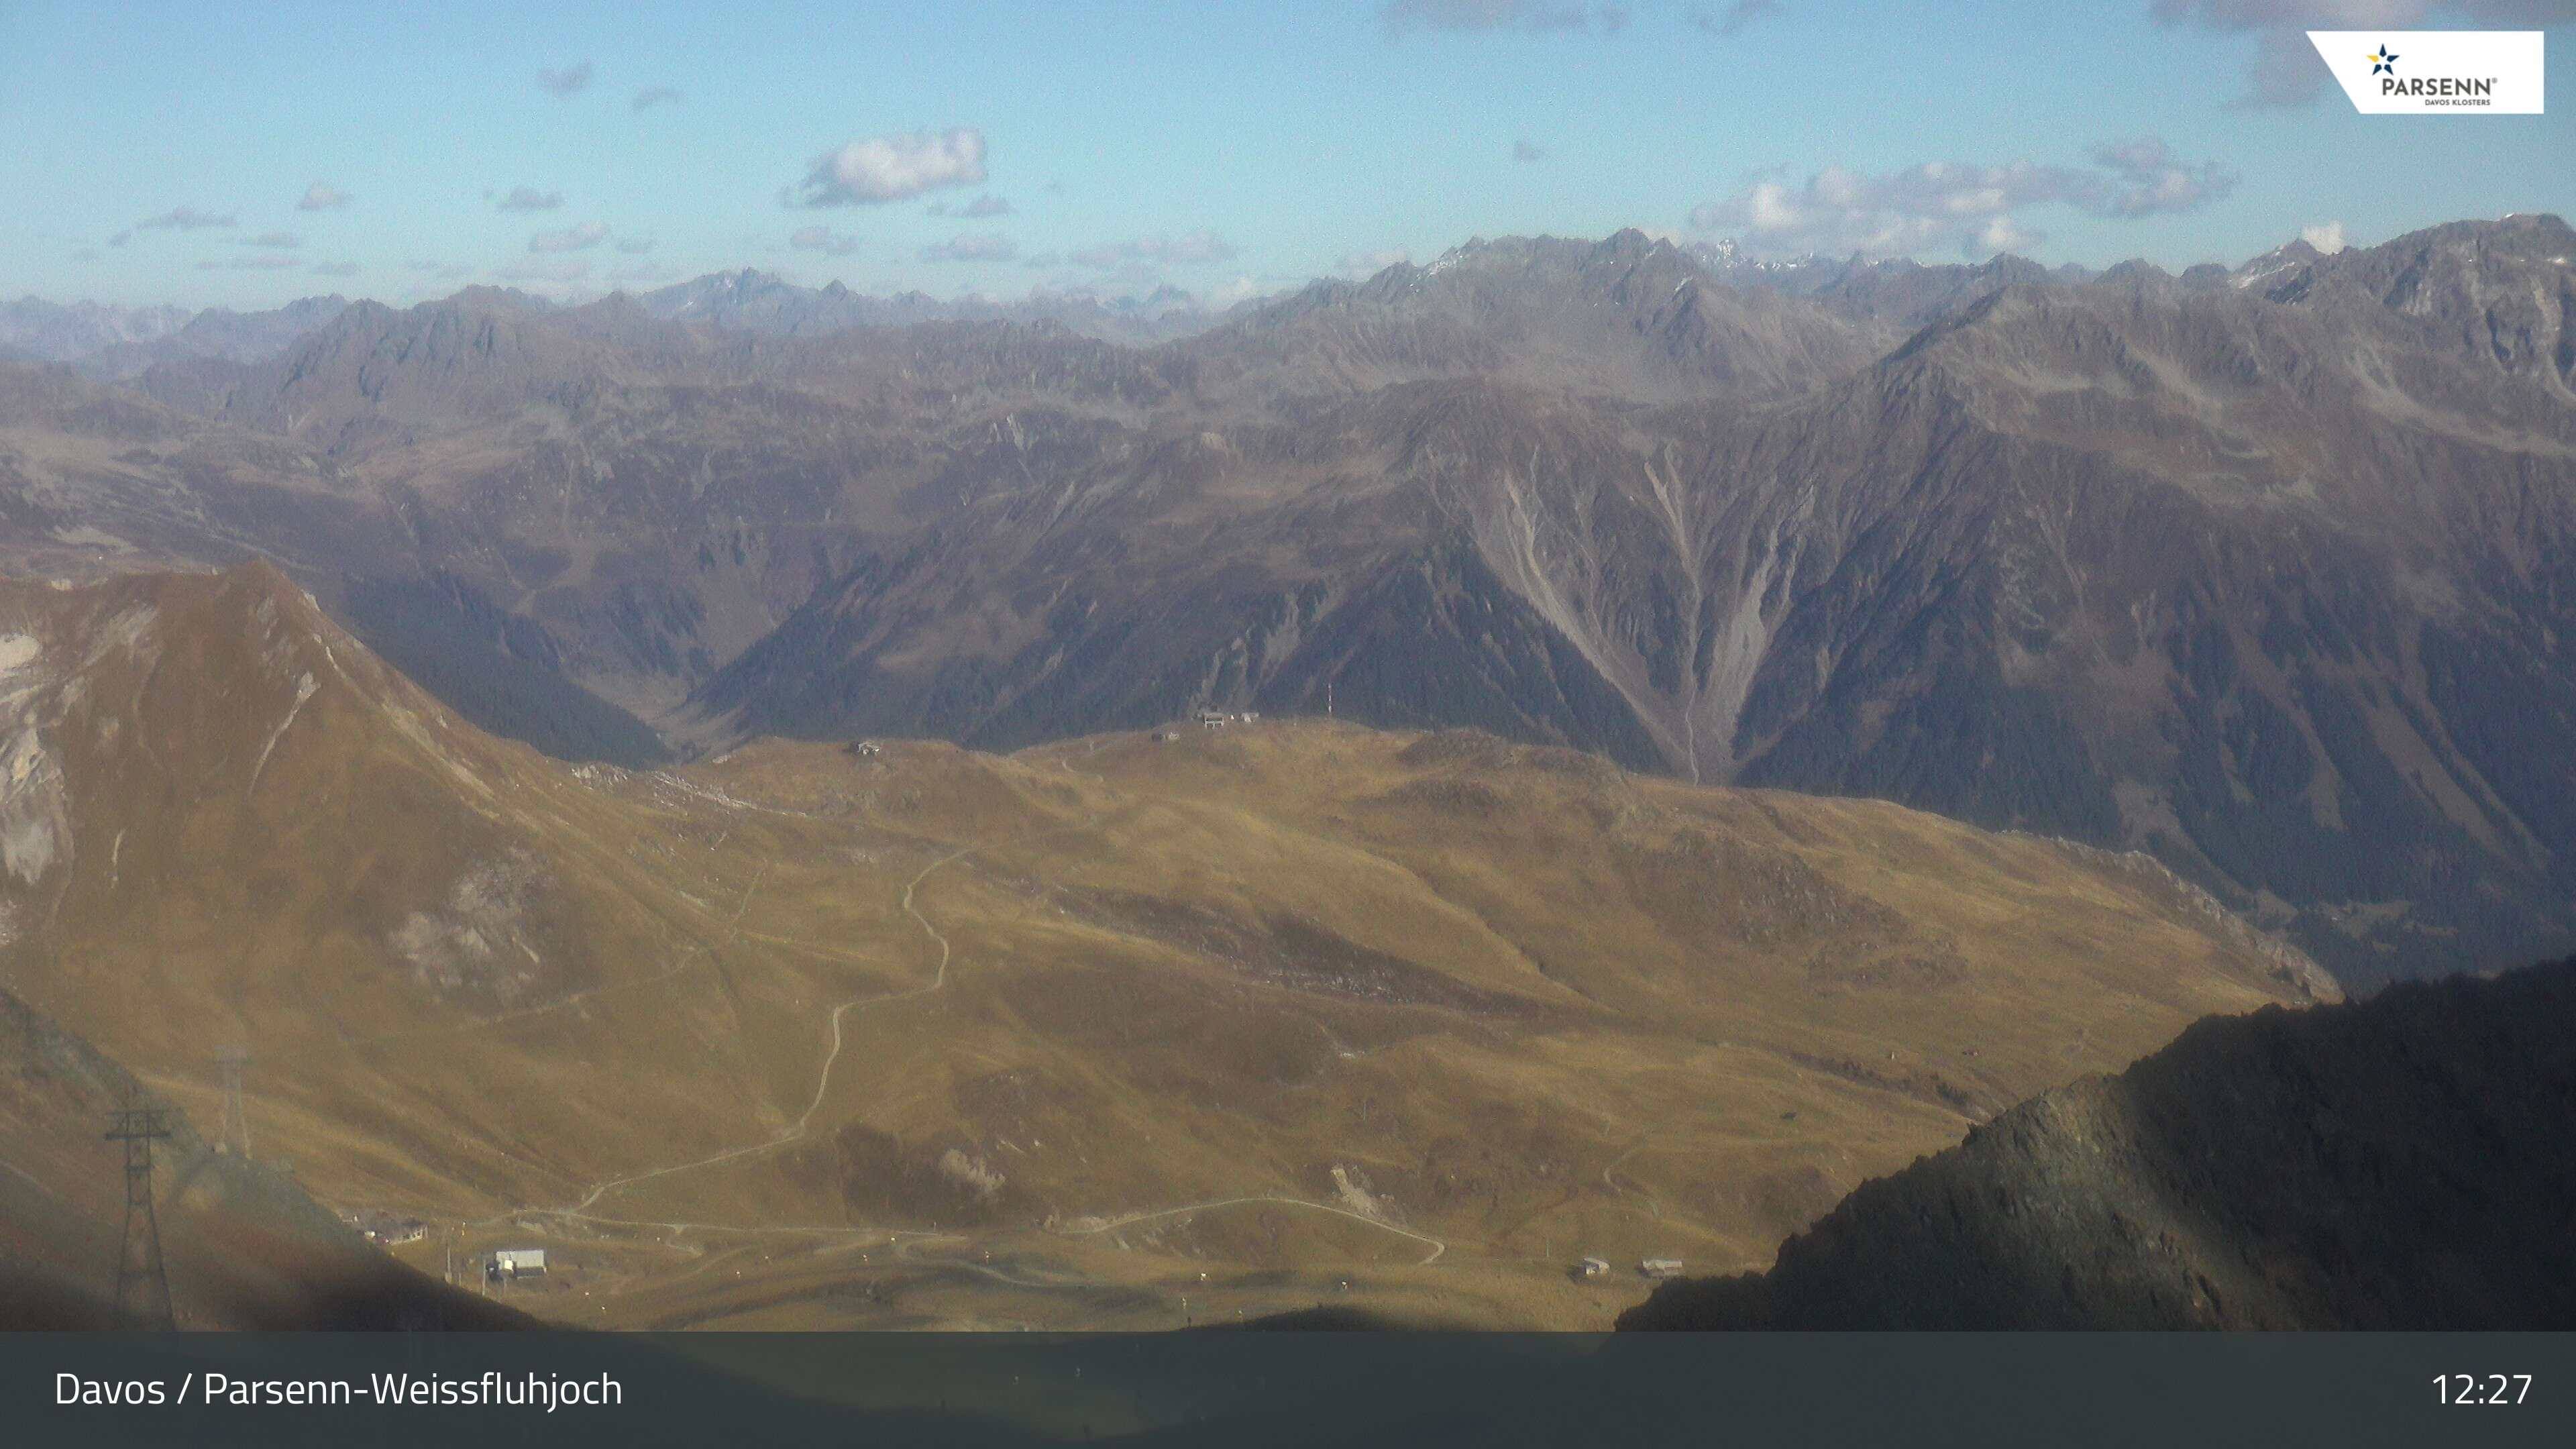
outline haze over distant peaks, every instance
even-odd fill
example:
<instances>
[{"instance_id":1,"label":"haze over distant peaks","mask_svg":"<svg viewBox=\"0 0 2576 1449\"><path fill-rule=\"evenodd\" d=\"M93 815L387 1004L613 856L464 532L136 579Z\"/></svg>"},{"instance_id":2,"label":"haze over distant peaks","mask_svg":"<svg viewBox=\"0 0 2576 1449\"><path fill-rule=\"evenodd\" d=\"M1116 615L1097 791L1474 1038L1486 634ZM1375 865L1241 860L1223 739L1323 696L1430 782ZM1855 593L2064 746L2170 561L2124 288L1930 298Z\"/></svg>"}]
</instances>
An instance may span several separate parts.
<instances>
[{"instance_id":1,"label":"haze over distant peaks","mask_svg":"<svg viewBox=\"0 0 2576 1449\"><path fill-rule=\"evenodd\" d=\"M1065 323L730 273L644 296L541 311L483 291L403 310L356 303L269 360L170 362L119 390L33 369L0 370L8 548L24 567L66 570L277 557L376 645L489 727L630 764L764 734L933 736L997 748L1156 722L1200 704L1347 715L1384 726L1470 725L1691 778L1893 798L1970 821L2149 851L2363 984L2418 971L2531 959L2576 937L2576 796L2543 762L2576 755L2576 697L2562 642L2576 635L2576 373L2569 229L2553 216L2449 224L2362 249L2290 244L2236 269L2119 265L2096 277L2006 256L1976 266L1811 258L1762 265L1648 236L1483 239L1355 281L1325 280L1157 345L1117 345Z\"/></svg>"}]
</instances>

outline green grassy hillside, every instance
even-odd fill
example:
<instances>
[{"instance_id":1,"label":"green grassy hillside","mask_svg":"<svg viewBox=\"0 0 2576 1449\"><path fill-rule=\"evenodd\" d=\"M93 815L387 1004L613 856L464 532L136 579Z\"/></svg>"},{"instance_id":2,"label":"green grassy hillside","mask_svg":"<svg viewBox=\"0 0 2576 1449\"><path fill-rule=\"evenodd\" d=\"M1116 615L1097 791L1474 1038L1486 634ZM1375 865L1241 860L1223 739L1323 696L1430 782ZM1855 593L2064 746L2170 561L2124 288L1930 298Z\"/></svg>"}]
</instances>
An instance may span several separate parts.
<instances>
[{"instance_id":1,"label":"green grassy hillside","mask_svg":"<svg viewBox=\"0 0 2576 1449\"><path fill-rule=\"evenodd\" d=\"M1639 1295L1638 1258L1751 1268L1860 1181L1956 1141L1970 1124L2056 1082L2126 1064L2201 1016L2333 994L2321 976L2144 862L1990 833L1879 803L1685 786L1565 751L1297 720L1094 737L998 757L909 741L867 753L764 741L704 765L647 774L566 765L476 731L368 654L271 569L129 579L73 590L0 585L0 700L12 713L0 817L0 968L12 988L211 1121L219 1046L248 1045L255 1139L333 1207L399 1210L440 1224L413 1254L543 1244L562 1269L512 1301L561 1320L619 1326L1159 1326L1347 1301L1412 1322L1596 1326ZM1624 1272L1587 1284L1565 1266L1597 1252Z\"/></svg>"}]
</instances>

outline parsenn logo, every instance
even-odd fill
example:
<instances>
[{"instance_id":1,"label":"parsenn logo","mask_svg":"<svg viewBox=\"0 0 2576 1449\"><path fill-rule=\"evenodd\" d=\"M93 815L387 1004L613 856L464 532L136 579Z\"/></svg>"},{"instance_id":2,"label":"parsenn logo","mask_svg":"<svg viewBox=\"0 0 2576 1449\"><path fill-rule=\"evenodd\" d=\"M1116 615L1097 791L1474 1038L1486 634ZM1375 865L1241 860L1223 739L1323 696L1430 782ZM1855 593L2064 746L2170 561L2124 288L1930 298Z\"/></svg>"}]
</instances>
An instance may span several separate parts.
<instances>
[{"instance_id":1,"label":"parsenn logo","mask_svg":"<svg viewBox=\"0 0 2576 1449\"><path fill-rule=\"evenodd\" d=\"M2358 110L2367 114L2540 114L2543 108L2544 35L2540 32L2411 32L2394 34L2312 31L2308 37Z\"/></svg>"}]
</instances>

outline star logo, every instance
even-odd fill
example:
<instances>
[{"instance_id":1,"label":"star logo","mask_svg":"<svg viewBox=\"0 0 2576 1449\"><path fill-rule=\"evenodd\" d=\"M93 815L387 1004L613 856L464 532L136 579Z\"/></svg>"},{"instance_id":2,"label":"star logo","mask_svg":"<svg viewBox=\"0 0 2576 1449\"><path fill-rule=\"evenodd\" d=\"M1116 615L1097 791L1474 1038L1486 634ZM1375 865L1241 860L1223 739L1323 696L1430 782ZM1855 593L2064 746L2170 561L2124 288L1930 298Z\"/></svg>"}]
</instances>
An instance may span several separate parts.
<instances>
[{"instance_id":1,"label":"star logo","mask_svg":"<svg viewBox=\"0 0 2576 1449\"><path fill-rule=\"evenodd\" d=\"M2384 72L2393 75L2395 62L2398 56L2389 52L2384 43L2378 51L2366 57L2374 65L2371 74L2376 75Z\"/></svg>"}]
</instances>

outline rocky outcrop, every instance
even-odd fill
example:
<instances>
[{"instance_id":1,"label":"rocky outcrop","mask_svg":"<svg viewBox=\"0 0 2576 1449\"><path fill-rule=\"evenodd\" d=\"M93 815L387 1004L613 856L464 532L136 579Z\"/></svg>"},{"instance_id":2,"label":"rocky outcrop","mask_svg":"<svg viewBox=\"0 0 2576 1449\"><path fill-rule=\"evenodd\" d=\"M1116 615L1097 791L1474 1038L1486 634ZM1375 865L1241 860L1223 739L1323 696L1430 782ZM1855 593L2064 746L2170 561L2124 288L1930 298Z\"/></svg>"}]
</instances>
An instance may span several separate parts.
<instances>
[{"instance_id":1,"label":"rocky outcrop","mask_svg":"<svg viewBox=\"0 0 2576 1449\"><path fill-rule=\"evenodd\" d=\"M2048 1092L1971 1131L1962 1145L1859 1188L1820 1223L1786 1243L1770 1273L1671 1284L1619 1319L1629 1329L2286 1329L2563 1330L2576 1326L2576 964L2572 959L2496 977L2398 985L2365 1002L2206 1021L2126 1071Z\"/></svg>"}]
</instances>

